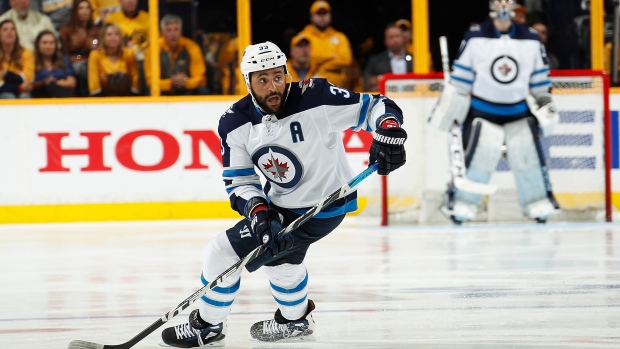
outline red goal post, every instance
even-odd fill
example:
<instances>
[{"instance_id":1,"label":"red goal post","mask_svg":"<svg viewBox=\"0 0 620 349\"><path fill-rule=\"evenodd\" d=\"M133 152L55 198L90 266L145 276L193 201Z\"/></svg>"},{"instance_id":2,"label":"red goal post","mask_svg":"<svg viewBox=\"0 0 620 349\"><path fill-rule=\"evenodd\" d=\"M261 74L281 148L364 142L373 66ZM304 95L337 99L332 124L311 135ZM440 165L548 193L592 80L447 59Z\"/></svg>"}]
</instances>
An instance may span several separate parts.
<instances>
[{"instance_id":1,"label":"red goal post","mask_svg":"<svg viewBox=\"0 0 620 349\"><path fill-rule=\"evenodd\" d=\"M555 196L562 208L562 213L553 217L550 221L612 221L611 184L611 127L609 103L609 78L606 72L587 70L555 70L550 73L553 84L552 93L560 114L560 122L552 135L541 140L549 169L549 175ZM380 198L369 198L369 216L380 212L382 226L394 223L419 224L445 223L450 222L439 211L444 192L450 179L448 169L447 135L427 125L426 120L440 93L443 82L443 73L425 74L384 74L379 81L379 92L395 100L402 109L405 119L404 126L408 133L407 150L407 165L387 176L381 176L378 185ZM525 220L517 203L514 181L506 161L501 160L490 182L499 186L497 194L485 196L479 208L478 221L493 222L508 222Z\"/></svg>"}]
</instances>

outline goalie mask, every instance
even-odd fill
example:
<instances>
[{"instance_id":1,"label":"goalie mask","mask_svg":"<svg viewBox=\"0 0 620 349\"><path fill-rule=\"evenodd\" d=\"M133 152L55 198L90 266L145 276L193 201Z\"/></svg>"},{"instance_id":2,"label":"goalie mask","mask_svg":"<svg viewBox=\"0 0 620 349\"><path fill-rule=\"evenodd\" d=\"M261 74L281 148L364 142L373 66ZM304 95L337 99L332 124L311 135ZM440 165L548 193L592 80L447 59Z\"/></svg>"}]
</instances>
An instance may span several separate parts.
<instances>
[{"instance_id":1,"label":"goalie mask","mask_svg":"<svg viewBox=\"0 0 620 349\"><path fill-rule=\"evenodd\" d=\"M516 3L512 0L492 0L488 2L490 11L489 16L494 19L497 19L503 21L510 21L515 15L514 8Z\"/></svg>"},{"instance_id":2,"label":"goalie mask","mask_svg":"<svg viewBox=\"0 0 620 349\"><path fill-rule=\"evenodd\" d=\"M252 101L257 108L260 108L252 91L250 81L251 73L275 68L283 66L285 74L288 79L288 85L282 106L286 101L291 87L292 77L288 71L286 63L287 59L285 54L279 49L279 47L271 42L267 41L267 42L247 46L244 52L240 66L241 71L248 91L252 97Z\"/></svg>"}]
</instances>

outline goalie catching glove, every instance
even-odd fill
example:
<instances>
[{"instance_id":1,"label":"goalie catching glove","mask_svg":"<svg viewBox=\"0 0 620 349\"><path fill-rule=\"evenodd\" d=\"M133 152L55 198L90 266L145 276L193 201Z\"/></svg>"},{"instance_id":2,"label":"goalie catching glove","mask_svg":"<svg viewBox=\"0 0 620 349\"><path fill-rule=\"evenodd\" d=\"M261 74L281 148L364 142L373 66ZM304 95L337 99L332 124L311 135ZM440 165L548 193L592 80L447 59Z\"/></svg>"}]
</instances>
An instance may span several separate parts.
<instances>
[{"instance_id":1,"label":"goalie catching glove","mask_svg":"<svg viewBox=\"0 0 620 349\"><path fill-rule=\"evenodd\" d=\"M531 112L536 118L543 133L544 137L551 135L553 129L559 122L559 114L557 113L557 109L550 96L542 96L536 101L533 96L529 95L526 99L529 108Z\"/></svg>"},{"instance_id":2,"label":"goalie catching glove","mask_svg":"<svg viewBox=\"0 0 620 349\"><path fill-rule=\"evenodd\" d=\"M372 144L370 150L369 164L379 163L378 174L382 175L386 175L404 165L406 161L406 157L404 145L407 138L407 133L401 127L394 117L389 117L383 120L380 120L379 125L375 131Z\"/></svg>"},{"instance_id":3,"label":"goalie catching glove","mask_svg":"<svg viewBox=\"0 0 620 349\"><path fill-rule=\"evenodd\" d=\"M267 203L263 198L252 198L248 204L249 217L251 217L251 227L256 236L259 245L263 245L266 254L272 257L293 246L293 238L291 234L277 235L283 228L283 216L276 209L268 208Z\"/></svg>"}]
</instances>

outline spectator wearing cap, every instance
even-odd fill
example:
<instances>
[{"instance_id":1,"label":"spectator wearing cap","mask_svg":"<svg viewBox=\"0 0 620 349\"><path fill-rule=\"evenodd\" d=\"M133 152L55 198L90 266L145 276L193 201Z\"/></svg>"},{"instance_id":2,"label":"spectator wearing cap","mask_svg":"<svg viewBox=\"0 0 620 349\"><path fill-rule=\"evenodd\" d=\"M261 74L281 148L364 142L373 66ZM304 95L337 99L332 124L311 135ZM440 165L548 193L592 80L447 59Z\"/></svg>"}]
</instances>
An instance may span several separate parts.
<instances>
[{"instance_id":1,"label":"spectator wearing cap","mask_svg":"<svg viewBox=\"0 0 620 349\"><path fill-rule=\"evenodd\" d=\"M317 70L316 64L312 62L310 53L311 49L309 40L300 33L292 38L291 43L289 59L287 61L287 69L292 77L292 81L301 81L315 76Z\"/></svg>"},{"instance_id":2,"label":"spectator wearing cap","mask_svg":"<svg viewBox=\"0 0 620 349\"><path fill-rule=\"evenodd\" d=\"M521 5L516 5L513 10L515 14L516 15L512 18L515 23L524 25L526 24L528 11L527 8Z\"/></svg>"},{"instance_id":3,"label":"spectator wearing cap","mask_svg":"<svg viewBox=\"0 0 620 349\"><path fill-rule=\"evenodd\" d=\"M330 82L335 85L345 87L349 85L348 76L348 70L352 62L352 52L349 41L345 34L334 29L331 25L331 7L327 1L320 0L315 2L310 6L311 22L299 33L307 38L310 44L311 52L311 61L318 66L317 76L326 78Z\"/></svg>"},{"instance_id":4,"label":"spectator wearing cap","mask_svg":"<svg viewBox=\"0 0 620 349\"><path fill-rule=\"evenodd\" d=\"M377 83L380 75L388 73L401 74L413 71L413 60L411 55L406 52L406 47L405 38L402 30L394 24L389 24L384 31L384 43L386 50L370 57L364 71L364 91L377 91Z\"/></svg>"},{"instance_id":5,"label":"spectator wearing cap","mask_svg":"<svg viewBox=\"0 0 620 349\"><path fill-rule=\"evenodd\" d=\"M409 20L405 19L398 19L394 24L395 26L400 28L403 32L406 45L406 51L411 54L413 53L412 38L411 23Z\"/></svg>"}]
</instances>

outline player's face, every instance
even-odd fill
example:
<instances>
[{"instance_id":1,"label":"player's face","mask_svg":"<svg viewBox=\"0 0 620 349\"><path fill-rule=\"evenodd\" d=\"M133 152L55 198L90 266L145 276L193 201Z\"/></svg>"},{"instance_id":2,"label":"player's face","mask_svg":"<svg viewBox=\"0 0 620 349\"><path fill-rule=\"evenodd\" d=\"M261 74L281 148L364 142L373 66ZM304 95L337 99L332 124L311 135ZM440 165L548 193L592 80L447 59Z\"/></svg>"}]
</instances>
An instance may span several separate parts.
<instances>
[{"instance_id":1,"label":"player's face","mask_svg":"<svg viewBox=\"0 0 620 349\"><path fill-rule=\"evenodd\" d=\"M179 40L181 36L181 27L179 23L173 23L166 23L162 31L162 35L167 45L171 47L177 47L179 43Z\"/></svg>"},{"instance_id":2,"label":"player's face","mask_svg":"<svg viewBox=\"0 0 620 349\"><path fill-rule=\"evenodd\" d=\"M87 21L91 18L92 14L92 10L89 2L87 1L81 1L78 5L77 13L78 17L79 20L83 22Z\"/></svg>"},{"instance_id":3,"label":"player's face","mask_svg":"<svg viewBox=\"0 0 620 349\"><path fill-rule=\"evenodd\" d=\"M56 50L56 40L54 35L52 34L44 34L40 39L38 45L38 49L41 54L42 55L46 57L52 57Z\"/></svg>"},{"instance_id":4,"label":"player's face","mask_svg":"<svg viewBox=\"0 0 620 349\"><path fill-rule=\"evenodd\" d=\"M0 42L4 45L13 45L16 43L17 37L16 30L14 24L11 22L5 22L0 29Z\"/></svg>"},{"instance_id":5,"label":"player's face","mask_svg":"<svg viewBox=\"0 0 620 349\"><path fill-rule=\"evenodd\" d=\"M255 72L251 76L250 85L253 94L260 108L264 111L271 114L275 114L282 109L284 101L284 93L286 86L286 80L283 66L271 69Z\"/></svg>"}]
</instances>

